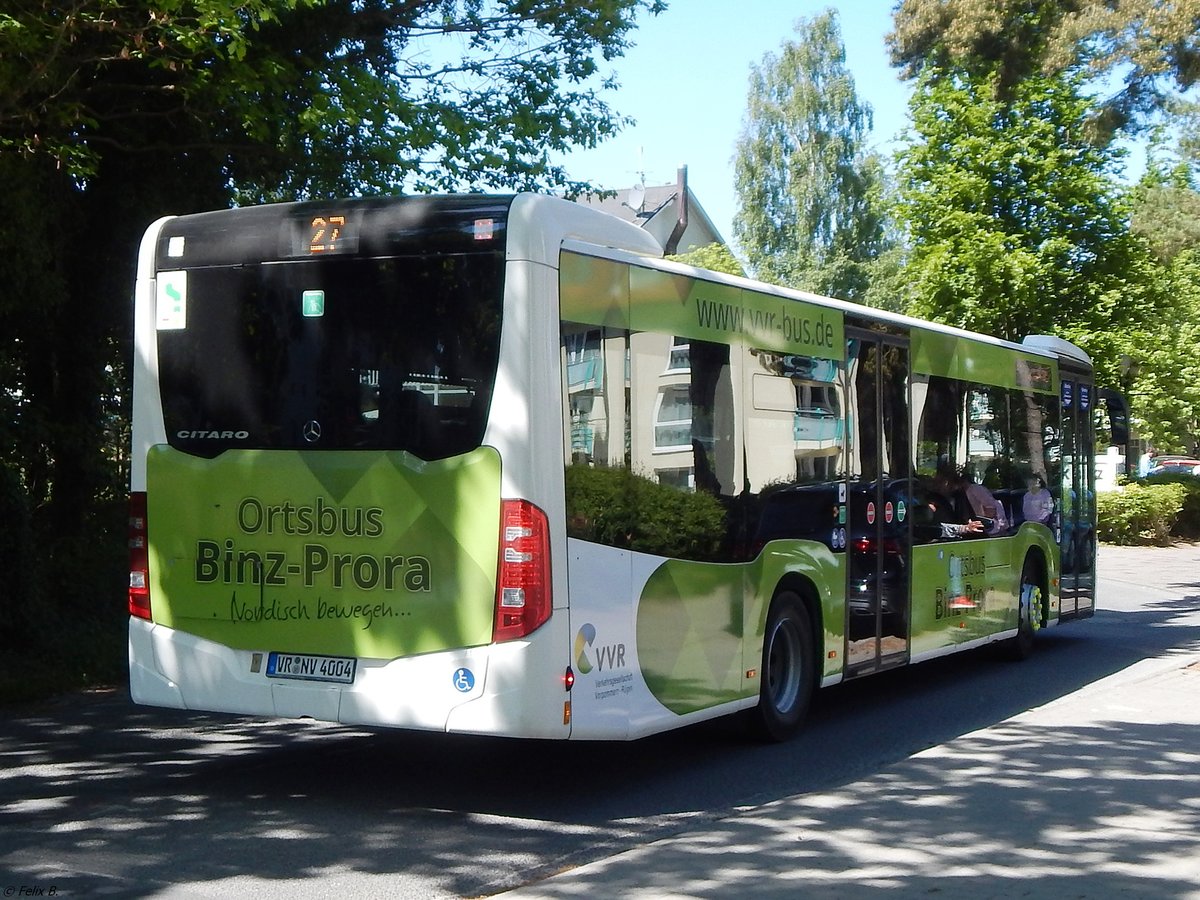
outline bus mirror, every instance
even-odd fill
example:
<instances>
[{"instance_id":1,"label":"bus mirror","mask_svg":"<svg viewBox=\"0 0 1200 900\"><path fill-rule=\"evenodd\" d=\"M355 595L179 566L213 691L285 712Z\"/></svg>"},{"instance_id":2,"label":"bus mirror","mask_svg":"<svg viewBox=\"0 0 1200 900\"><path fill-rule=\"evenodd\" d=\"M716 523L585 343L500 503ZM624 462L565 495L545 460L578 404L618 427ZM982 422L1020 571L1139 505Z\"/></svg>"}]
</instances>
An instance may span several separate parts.
<instances>
[{"instance_id":1,"label":"bus mirror","mask_svg":"<svg viewBox=\"0 0 1200 900\"><path fill-rule=\"evenodd\" d=\"M1112 443L1118 446L1124 446L1128 443L1129 435L1129 423L1128 406L1124 395L1117 391L1101 387L1098 392L1101 407L1107 412L1108 422Z\"/></svg>"}]
</instances>

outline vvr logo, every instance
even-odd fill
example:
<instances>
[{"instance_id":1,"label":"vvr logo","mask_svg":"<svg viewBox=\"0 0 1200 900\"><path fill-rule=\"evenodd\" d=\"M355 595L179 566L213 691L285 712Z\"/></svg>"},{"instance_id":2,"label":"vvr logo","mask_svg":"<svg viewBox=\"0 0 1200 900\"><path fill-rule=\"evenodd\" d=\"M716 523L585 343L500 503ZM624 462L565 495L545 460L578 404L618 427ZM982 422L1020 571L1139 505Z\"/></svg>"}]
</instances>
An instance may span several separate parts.
<instances>
[{"instance_id":1,"label":"vvr logo","mask_svg":"<svg viewBox=\"0 0 1200 900\"><path fill-rule=\"evenodd\" d=\"M580 628L575 640L575 658L576 668L579 673L585 675L594 670L603 671L625 666L625 644L621 643L605 645L595 645L596 631L593 625L586 623ZM594 667L588 653L595 654L596 663Z\"/></svg>"}]
</instances>

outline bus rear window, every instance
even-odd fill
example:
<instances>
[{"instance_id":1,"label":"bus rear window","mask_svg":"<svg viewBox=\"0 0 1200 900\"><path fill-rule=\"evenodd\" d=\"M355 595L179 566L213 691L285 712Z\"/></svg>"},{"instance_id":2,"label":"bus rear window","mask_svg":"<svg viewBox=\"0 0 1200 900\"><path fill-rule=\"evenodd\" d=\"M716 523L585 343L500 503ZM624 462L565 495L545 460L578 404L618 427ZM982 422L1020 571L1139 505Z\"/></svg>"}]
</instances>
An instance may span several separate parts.
<instances>
[{"instance_id":1,"label":"bus rear window","mask_svg":"<svg viewBox=\"0 0 1200 900\"><path fill-rule=\"evenodd\" d=\"M504 254L482 252L434 257L341 258L188 269L173 290L183 295L180 314L161 322L157 333L163 410L170 445L208 458L230 448L335 450L340 449L404 449L430 461L469 452L481 443L497 367L502 303Z\"/></svg>"}]
</instances>

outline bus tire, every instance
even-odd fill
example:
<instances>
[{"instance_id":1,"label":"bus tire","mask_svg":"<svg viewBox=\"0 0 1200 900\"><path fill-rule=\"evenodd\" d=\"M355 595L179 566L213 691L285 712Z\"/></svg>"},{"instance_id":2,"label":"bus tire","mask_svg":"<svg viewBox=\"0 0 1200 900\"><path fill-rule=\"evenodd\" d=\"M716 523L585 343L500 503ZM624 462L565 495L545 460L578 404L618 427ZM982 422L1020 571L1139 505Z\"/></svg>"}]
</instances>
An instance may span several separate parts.
<instances>
[{"instance_id":1,"label":"bus tire","mask_svg":"<svg viewBox=\"0 0 1200 900\"><path fill-rule=\"evenodd\" d=\"M1042 623L1044 592L1039 568L1032 559L1027 559L1023 568L1018 597L1018 617L1017 634L1007 642L1006 650L1011 659L1018 660L1026 659L1033 653L1036 634Z\"/></svg>"},{"instance_id":2,"label":"bus tire","mask_svg":"<svg viewBox=\"0 0 1200 900\"><path fill-rule=\"evenodd\" d=\"M815 685L814 643L810 616L801 598L794 591L784 590L775 596L768 611L760 673L760 692L758 705L752 710L751 727L755 736L763 740L779 742L788 739L798 731L808 711Z\"/></svg>"}]
</instances>

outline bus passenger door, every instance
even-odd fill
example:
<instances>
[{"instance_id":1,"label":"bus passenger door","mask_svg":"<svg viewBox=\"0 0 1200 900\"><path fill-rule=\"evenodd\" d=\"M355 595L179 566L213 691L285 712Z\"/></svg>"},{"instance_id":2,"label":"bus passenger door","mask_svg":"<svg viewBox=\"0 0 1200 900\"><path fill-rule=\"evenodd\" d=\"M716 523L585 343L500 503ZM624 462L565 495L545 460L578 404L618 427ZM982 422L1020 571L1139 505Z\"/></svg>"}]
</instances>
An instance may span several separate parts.
<instances>
[{"instance_id":1,"label":"bus passenger door","mask_svg":"<svg viewBox=\"0 0 1200 900\"><path fill-rule=\"evenodd\" d=\"M848 485L848 559L846 676L859 675L908 661L909 647L911 541L909 524L910 480L909 349L902 338L848 329L847 367L849 432L844 469Z\"/></svg>"},{"instance_id":2,"label":"bus passenger door","mask_svg":"<svg viewBox=\"0 0 1200 900\"><path fill-rule=\"evenodd\" d=\"M1063 460L1060 511L1061 587L1060 617L1064 619L1092 615L1094 611L1095 585L1096 516L1095 509L1095 459L1093 425L1093 385L1063 369L1061 381Z\"/></svg>"}]
</instances>

